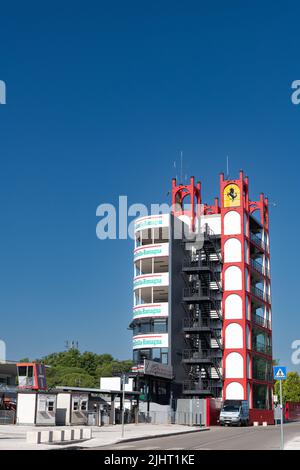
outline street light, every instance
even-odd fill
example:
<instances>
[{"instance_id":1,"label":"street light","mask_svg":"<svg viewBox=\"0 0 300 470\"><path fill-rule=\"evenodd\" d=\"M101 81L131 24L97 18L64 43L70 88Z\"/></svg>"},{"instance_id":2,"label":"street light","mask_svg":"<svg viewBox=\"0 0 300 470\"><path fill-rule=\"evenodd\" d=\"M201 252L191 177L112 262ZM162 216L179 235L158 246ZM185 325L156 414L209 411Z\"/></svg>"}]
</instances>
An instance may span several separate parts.
<instances>
[{"instance_id":1,"label":"street light","mask_svg":"<svg viewBox=\"0 0 300 470\"><path fill-rule=\"evenodd\" d=\"M123 373L121 377L122 389L122 438L124 438L125 428L124 422L125 406L125 386L128 382L128 376L125 374L127 373Z\"/></svg>"}]
</instances>

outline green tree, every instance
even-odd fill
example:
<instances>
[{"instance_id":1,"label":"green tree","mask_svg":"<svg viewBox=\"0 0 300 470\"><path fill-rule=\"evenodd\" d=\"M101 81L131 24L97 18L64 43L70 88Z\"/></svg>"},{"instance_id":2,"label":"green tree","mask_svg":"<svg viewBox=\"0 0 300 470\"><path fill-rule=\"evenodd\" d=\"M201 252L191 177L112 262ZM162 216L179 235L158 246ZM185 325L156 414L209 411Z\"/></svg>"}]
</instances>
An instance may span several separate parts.
<instances>
[{"instance_id":1,"label":"green tree","mask_svg":"<svg viewBox=\"0 0 300 470\"><path fill-rule=\"evenodd\" d=\"M287 377L287 379L283 381L282 386L282 390L284 404L287 401L296 402L300 402L300 377L298 373L296 372L288 372ZM279 381L275 381L274 392L279 397L280 386Z\"/></svg>"},{"instance_id":2,"label":"green tree","mask_svg":"<svg viewBox=\"0 0 300 470\"><path fill-rule=\"evenodd\" d=\"M36 362L43 362L50 367L46 367L47 386L50 388L61 385L93 388L91 387L99 387L100 383L100 378L105 376L109 377L130 371L133 364L131 360L120 361L115 359L109 354L98 354L88 351L82 353L77 349L72 348L66 351L53 353L46 356L41 359L36 359ZM27 357L27 362L31 362Z\"/></svg>"},{"instance_id":3,"label":"green tree","mask_svg":"<svg viewBox=\"0 0 300 470\"><path fill-rule=\"evenodd\" d=\"M80 366L87 372L92 375L95 375L97 366L99 362L98 355L94 353L90 352L85 352L81 355L80 360Z\"/></svg>"},{"instance_id":4,"label":"green tree","mask_svg":"<svg viewBox=\"0 0 300 470\"><path fill-rule=\"evenodd\" d=\"M77 349L73 348L66 351L56 352L44 357L41 359L36 359L36 362L43 362L47 365L46 369L47 387L52 388L62 384L70 387L99 387L101 377L111 377L125 372L129 372L133 364L133 361L120 361L112 357L111 354L98 354L88 351L82 353ZM27 357L23 362L31 362Z\"/></svg>"}]
</instances>

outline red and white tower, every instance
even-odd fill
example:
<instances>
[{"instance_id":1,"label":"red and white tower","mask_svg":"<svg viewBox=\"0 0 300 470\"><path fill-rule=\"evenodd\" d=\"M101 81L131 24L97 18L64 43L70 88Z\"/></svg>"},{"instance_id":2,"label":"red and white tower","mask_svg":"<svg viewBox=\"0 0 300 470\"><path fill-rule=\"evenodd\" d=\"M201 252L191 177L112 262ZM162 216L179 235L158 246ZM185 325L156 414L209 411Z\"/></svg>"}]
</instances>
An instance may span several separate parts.
<instances>
[{"instance_id":1,"label":"red and white tower","mask_svg":"<svg viewBox=\"0 0 300 470\"><path fill-rule=\"evenodd\" d=\"M223 358L223 375L224 379L223 398L248 400L250 408L272 410L272 342L271 319L270 282L269 219L268 214L268 200L261 194L259 201L249 201L249 182L241 170L238 180L225 180L222 173L220 179L221 201L221 242L223 261L223 300L222 298L224 351ZM259 220L252 215L257 210L261 211Z\"/></svg>"}]
</instances>

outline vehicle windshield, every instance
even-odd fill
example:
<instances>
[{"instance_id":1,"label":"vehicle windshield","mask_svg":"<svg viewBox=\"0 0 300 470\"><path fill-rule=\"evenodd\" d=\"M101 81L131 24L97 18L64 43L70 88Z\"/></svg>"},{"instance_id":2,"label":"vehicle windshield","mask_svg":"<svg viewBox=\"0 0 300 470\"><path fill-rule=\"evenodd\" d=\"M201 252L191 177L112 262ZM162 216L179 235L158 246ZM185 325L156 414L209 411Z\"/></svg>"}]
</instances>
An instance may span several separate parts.
<instances>
[{"instance_id":1,"label":"vehicle windshield","mask_svg":"<svg viewBox=\"0 0 300 470\"><path fill-rule=\"evenodd\" d=\"M237 405L226 405L224 406L222 411L229 412L238 412L240 409L241 408Z\"/></svg>"}]
</instances>

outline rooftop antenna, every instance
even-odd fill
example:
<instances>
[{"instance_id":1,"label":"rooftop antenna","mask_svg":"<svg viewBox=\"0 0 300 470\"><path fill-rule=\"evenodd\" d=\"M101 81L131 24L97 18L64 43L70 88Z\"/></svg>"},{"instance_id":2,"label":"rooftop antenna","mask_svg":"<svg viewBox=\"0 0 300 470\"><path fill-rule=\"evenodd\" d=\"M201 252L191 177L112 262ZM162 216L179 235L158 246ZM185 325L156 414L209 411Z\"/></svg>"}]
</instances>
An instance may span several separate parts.
<instances>
[{"instance_id":1,"label":"rooftop antenna","mask_svg":"<svg viewBox=\"0 0 300 470\"><path fill-rule=\"evenodd\" d=\"M226 179L229 179L229 157L227 154L226 160L227 164L227 168Z\"/></svg>"},{"instance_id":2,"label":"rooftop antenna","mask_svg":"<svg viewBox=\"0 0 300 470\"><path fill-rule=\"evenodd\" d=\"M177 168L176 161L174 161L174 167L176 174L177 172ZM175 177L177 181L177 173L175 176Z\"/></svg>"},{"instance_id":3,"label":"rooftop antenna","mask_svg":"<svg viewBox=\"0 0 300 470\"><path fill-rule=\"evenodd\" d=\"M181 173L180 177L181 175L181 179L180 183L183 184L183 151L181 151Z\"/></svg>"}]
</instances>

